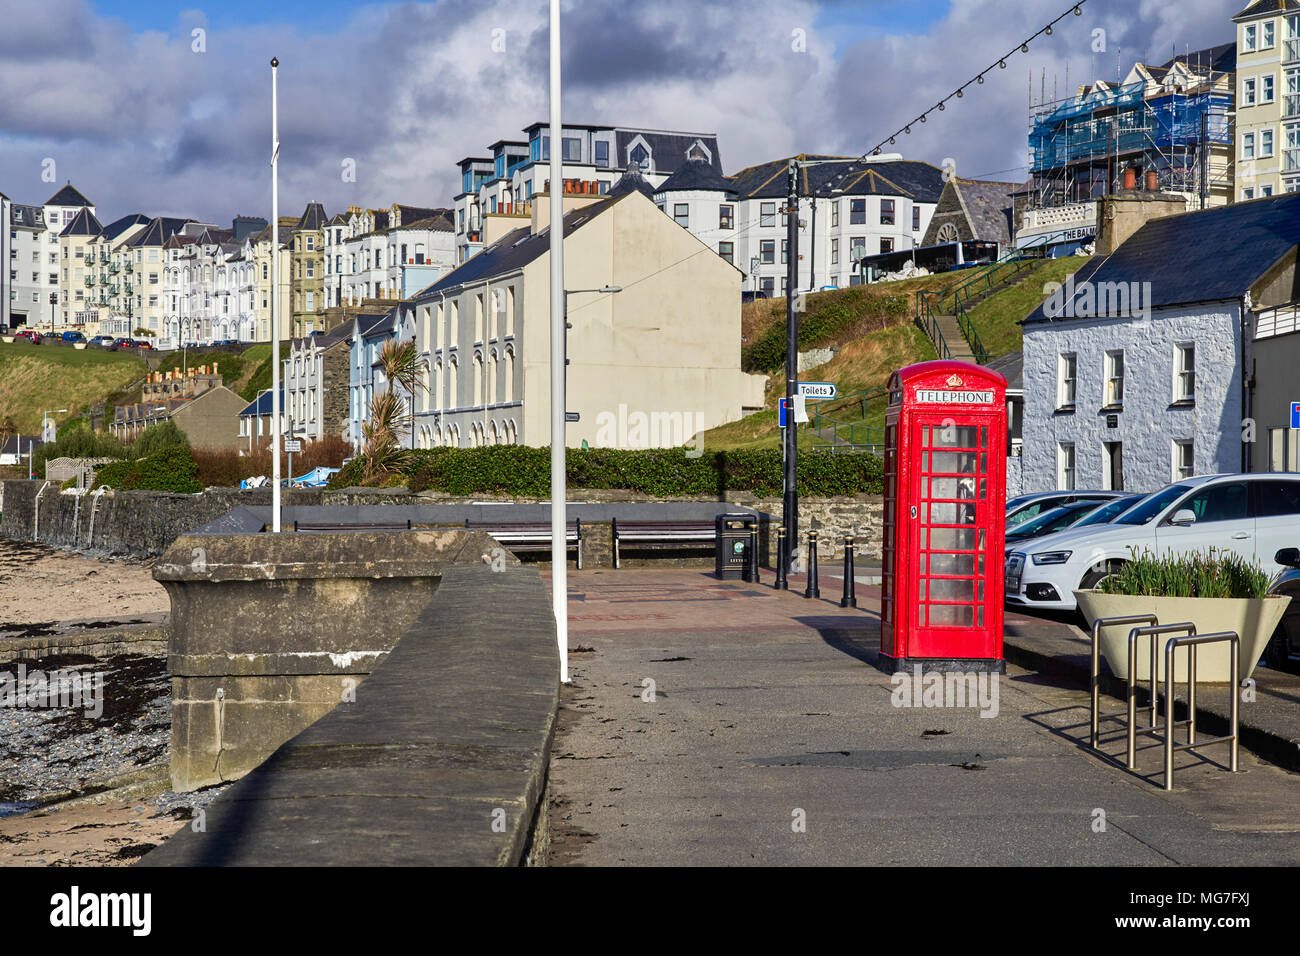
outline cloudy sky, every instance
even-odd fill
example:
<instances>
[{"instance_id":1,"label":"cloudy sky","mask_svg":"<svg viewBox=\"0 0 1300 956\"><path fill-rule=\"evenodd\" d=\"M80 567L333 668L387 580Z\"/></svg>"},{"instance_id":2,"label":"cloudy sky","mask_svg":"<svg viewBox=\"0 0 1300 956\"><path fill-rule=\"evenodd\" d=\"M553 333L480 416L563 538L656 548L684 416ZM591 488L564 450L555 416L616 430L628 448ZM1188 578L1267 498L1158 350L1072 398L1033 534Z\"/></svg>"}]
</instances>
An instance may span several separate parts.
<instances>
[{"instance_id":1,"label":"cloudy sky","mask_svg":"<svg viewBox=\"0 0 1300 956\"><path fill-rule=\"evenodd\" d=\"M323 201L331 214L349 205L449 205L457 188L455 162L548 116L546 0L470 0L361 4L344 0L225 0L209 9L144 0L0 0L0 191L21 202L41 202L67 179L96 203L103 222L128 213L189 216L227 224L236 213L269 216L270 56L280 57L281 213L296 215L309 200ZM860 155L1065 10L1066 0L566 0L564 19L565 117L580 122L717 132L726 172L800 151ZM1109 79L1138 59L1160 64L1178 52L1232 41L1231 17L1246 0L1086 0L1082 11L990 75L989 80L895 146L909 157L935 162L952 156L961 175L1011 180L1025 178L1027 107L1045 85L1048 98L1094 75ZM345 182L341 171L354 161L356 182Z\"/></svg>"}]
</instances>

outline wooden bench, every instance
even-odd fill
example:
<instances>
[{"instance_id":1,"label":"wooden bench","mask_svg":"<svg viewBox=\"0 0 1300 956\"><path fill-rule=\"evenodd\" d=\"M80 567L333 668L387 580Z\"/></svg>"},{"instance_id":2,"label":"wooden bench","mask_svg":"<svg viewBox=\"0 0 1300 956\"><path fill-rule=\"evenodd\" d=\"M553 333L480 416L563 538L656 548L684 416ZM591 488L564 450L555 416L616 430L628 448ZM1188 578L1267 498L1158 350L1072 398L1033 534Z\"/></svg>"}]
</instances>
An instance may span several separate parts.
<instances>
[{"instance_id":1,"label":"wooden bench","mask_svg":"<svg viewBox=\"0 0 1300 956\"><path fill-rule=\"evenodd\" d=\"M501 544L515 551L549 551L552 545L552 526L550 522L490 522L465 520L466 530L484 530ZM582 536L580 519L575 519L566 526L566 550L575 549L577 570L582 570Z\"/></svg>"},{"instance_id":2,"label":"wooden bench","mask_svg":"<svg viewBox=\"0 0 1300 956\"><path fill-rule=\"evenodd\" d=\"M293 530L298 533L327 533L350 532L388 532L407 531L411 530L411 522L409 518L404 524L386 523L336 525L322 525L304 524L294 520Z\"/></svg>"},{"instance_id":3,"label":"wooden bench","mask_svg":"<svg viewBox=\"0 0 1300 956\"><path fill-rule=\"evenodd\" d=\"M716 525L714 520L656 521L622 521L615 518L611 521L613 543L614 565L616 569L620 567L620 541L634 542L639 546L690 546L695 543L712 546L716 541Z\"/></svg>"}]
</instances>

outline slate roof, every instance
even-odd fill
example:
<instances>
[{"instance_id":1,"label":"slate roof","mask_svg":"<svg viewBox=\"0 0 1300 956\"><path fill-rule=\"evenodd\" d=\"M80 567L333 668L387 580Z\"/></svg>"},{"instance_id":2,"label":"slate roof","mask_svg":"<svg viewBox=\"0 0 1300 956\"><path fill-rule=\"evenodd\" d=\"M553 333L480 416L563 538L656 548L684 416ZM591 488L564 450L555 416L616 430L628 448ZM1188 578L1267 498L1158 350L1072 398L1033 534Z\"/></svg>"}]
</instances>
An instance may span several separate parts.
<instances>
[{"instance_id":1,"label":"slate roof","mask_svg":"<svg viewBox=\"0 0 1300 956\"><path fill-rule=\"evenodd\" d=\"M530 234L530 227L524 226L509 233L430 286L415 295L412 301L421 301L468 283L478 282L515 272L547 253L550 245L549 227L535 234ZM564 216L564 232L567 237L625 198L621 196L604 199L573 210Z\"/></svg>"},{"instance_id":2,"label":"slate roof","mask_svg":"<svg viewBox=\"0 0 1300 956\"><path fill-rule=\"evenodd\" d=\"M639 169L632 168L626 171L610 189L607 195L611 197L618 197L636 191L642 193L653 201L656 190L654 186L646 179Z\"/></svg>"},{"instance_id":3,"label":"slate roof","mask_svg":"<svg viewBox=\"0 0 1300 956\"><path fill-rule=\"evenodd\" d=\"M1285 11L1300 10L1300 0L1254 0L1244 9L1231 19L1235 21L1252 18Z\"/></svg>"},{"instance_id":4,"label":"slate roof","mask_svg":"<svg viewBox=\"0 0 1300 956\"><path fill-rule=\"evenodd\" d=\"M611 157L611 163L618 168L628 164L628 149L640 136L651 150L653 169L661 173L673 173L688 160L688 153L697 141L702 143L711 157L711 164L719 175L723 172L716 134L679 133L619 128L615 133L615 156Z\"/></svg>"},{"instance_id":5,"label":"slate roof","mask_svg":"<svg viewBox=\"0 0 1300 956\"><path fill-rule=\"evenodd\" d=\"M90 201L74 187L69 182L49 198L43 205L66 206L91 206Z\"/></svg>"},{"instance_id":6,"label":"slate roof","mask_svg":"<svg viewBox=\"0 0 1300 956\"><path fill-rule=\"evenodd\" d=\"M328 219L326 212L322 204L318 202L311 202L306 207L296 227L299 230L317 231L323 228Z\"/></svg>"},{"instance_id":7,"label":"slate roof","mask_svg":"<svg viewBox=\"0 0 1300 956\"><path fill-rule=\"evenodd\" d=\"M986 362L985 367L1000 374L1007 380L1007 391L1023 391L1023 352L1014 352Z\"/></svg>"},{"instance_id":8,"label":"slate roof","mask_svg":"<svg viewBox=\"0 0 1300 956\"><path fill-rule=\"evenodd\" d=\"M239 417L254 416L269 416L273 414L273 392L268 389L249 404L239 413ZM284 408L283 397L283 386L281 386L281 405L282 413Z\"/></svg>"},{"instance_id":9,"label":"slate roof","mask_svg":"<svg viewBox=\"0 0 1300 956\"><path fill-rule=\"evenodd\" d=\"M393 227L389 232L397 231L399 229L427 229L437 231L454 231L455 227L450 210L439 209L432 211L434 215L413 221L407 222L404 215L402 225Z\"/></svg>"},{"instance_id":10,"label":"slate roof","mask_svg":"<svg viewBox=\"0 0 1300 956\"><path fill-rule=\"evenodd\" d=\"M419 207L395 204L399 221L404 226L408 223L412 223L417 221L436 217L441 214L449 213L445 208Z\"/></svg>"},{"instance_id":11,"label":"slate roof","mask_svg":"<svg viewBox=\"0 0 1300 956\"><path fill-rule=\"evenodd\" d=\"M357 317L361 323L360 334L362 338L370 338L388 334L395 330L397 321L397 309L393 308L382 314L367 314ZM364 320L369 319L368 325Z\"/></svg>"},{"instance_id":12,"label":"slate roof","mask_svg":"<svg viewBox=\"0 0 1300 956\"><path fill-rule=\"evenodd\" d=\"M655 192L659 193L693 191L708 191L735 194L735 184L721 175L715 168L700 160L691 160L682 164Z\"/></svg>"},{"instance_id":13,"label":"slate roof","mask_svg":"<svg viewBox=\"0 0 1300 956\"><path fill-rule=\"evenodd\" d=\"M100 236L103 232L103 227L88 207L82 207L76 214L73 219L61 232L60 236Z\"/></svg>"},{"instance_id":14,"label":"slate roof","mask_svg":"<svg viewBox=\"0 0 1300 956\"><path fill-rule=\"evenodd\" d=\"M151 221L148 227L140 232L128 242L129 247L162 246L192 220L166 217L158 217Z\"/></svg>"},{"instance_id":15,"label":"slate roof","mask_svg":"<svg viewBox=\"0 0 1300 956\"><path fill-rule=\"evenodd\" d=\"M0 454L17 456L28 454L30 442L30 450L41 448L44 442L39 436L9 436L0 447Z\"/></svg>"},{"instance_id":16,"label":"slate roof","mask_svg":"<svg viewBox=\"0 0 1300 956\"><path fill-rule=\"evenodd\" d=\"M903 160L863 163L855 158L809 155L800 155L798 159L831 161L801 168L801 195L829 195L830 183L843 172L850 170L836 186L846 195L906 196L920 202L938 203L944 184L942 169L925 162ZM787 170L790 159L784 158L745 169L729 177L741 198L782 198L788 194Z\"/></svg>"},{"instance_id":17,"label":"slate roof","mask_svg":"<svg viewBox=\"0 0 1300 956\"><path fill-rule=\"evenodd\" d=\"M1168 70L1177 62L1184 62L1194 71L1208 69L1218 72L1230 72L1236 70L1237 48L1235 41L1201 50L1179 55L1161 65L1161 69Z\"/></svg>"},{"instance_id":18,"label":"slate roof","mask_svg":"<svg viewBox=\"0 0 1300 956\"><path fill-rule=\"evenodd\" d=\"M149 217L138 213L125 216L103 227L102 234L106 239L113 240L135 225L147 225L150 221Z\"/></svg>"},{"instance_id":19,"label":"slate roof","mask_svg":"<svg viewBox=\"0 0 1300 956\"><path fill-rule=\"evenodd\" d=\"M11 207L11 225L17 227L44 228L44 207L13 203Z\"/></svg>"},{"instance_id":20,"label":"slate roof","mask_svg":"<svg viewBox=\"0 0 1300 956\"><path fill-rule=\"evenodd\" d=\"M1300 193L1294 193L1154 219L1146 223L1111 255L1075 274L1076 295L1080 295L1083 282L1150 283L1150 301L1142 303L1153 309L1178 305L1238 299L1286 255L1294 255L1300 243ZM1042 305L1024 321L1029 324L1048 320Z\"/></svg>"},{"instance_id":21,"label":"slate roof","mask_svg":"<svg viewBox=\"0 0 1300 956\"><path fill-rule=\"evenodd\" d=\"M988 241L996 241L1008 246L1012 241L1013 220L1012 197L1019 184L1000 182L972 180L956 180L954 184L958 190L976 239Z\"/></svg>"}]
</instances>

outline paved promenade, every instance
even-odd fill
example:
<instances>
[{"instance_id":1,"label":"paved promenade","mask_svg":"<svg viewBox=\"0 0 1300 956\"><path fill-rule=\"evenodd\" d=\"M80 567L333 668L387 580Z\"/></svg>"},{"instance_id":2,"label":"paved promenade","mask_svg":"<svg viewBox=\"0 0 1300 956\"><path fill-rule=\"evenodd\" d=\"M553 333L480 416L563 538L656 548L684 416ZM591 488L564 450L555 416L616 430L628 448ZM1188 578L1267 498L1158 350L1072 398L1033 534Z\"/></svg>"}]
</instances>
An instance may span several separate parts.
<instances>
[{"instance_id":1,"label":"paved promenade","mask_svg":"<svg viewBox=\"0 0 1300 956\"><path fill-rule=\"evenodd\" d=\"M1057 677L1012 666L997 687L996 716L981 717L979 708L894 707L892 678L873 667L878 640L878 589L858 585L859 610L839 609L840 581L824 575L821 601L771 589L769 572L760 586L717 580L701 570L628 570L570 572L571 685L565 689L551 769L553 864L1055 864L1059 865L1290 864L1300 863L1300 820L1295 814L1298 777L1242 751L1238 776L1187 752L1178 756L1175 793L1160 790L1162 755L1155 740L1142 741L1137 775L1081 746L1087 727L1087 694Z\"/></svg>"}]
</instances>

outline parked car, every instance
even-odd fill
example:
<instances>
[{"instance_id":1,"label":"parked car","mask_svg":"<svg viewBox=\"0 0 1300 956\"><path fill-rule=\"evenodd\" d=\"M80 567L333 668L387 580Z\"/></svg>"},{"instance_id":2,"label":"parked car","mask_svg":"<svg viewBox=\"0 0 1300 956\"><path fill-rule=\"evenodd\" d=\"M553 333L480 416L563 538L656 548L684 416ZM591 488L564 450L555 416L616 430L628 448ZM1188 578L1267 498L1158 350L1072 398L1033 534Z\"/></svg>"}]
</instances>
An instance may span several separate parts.
<instances>
[{"instance_id":1,"label":"parked car","mask_svg":"<svg viewBox=\"0 0 1300 956\"><path fill-rule=\"evenodd\" d=\"M24 329L15 334L15 340L23 340L33 344L40 344L42 337L40 333L34 330L28 329Z\"/></svg>"},{"instance_id":2,"label":"parked car","mask_svg":"<svg viewBox=\"0 0 1300 956\"><path fill-rule=\"evenodd\" d=\"M1300 548L1288 547L1278 551L1274 557L1275 562L1283 569L1272 582L1268 591L1269 595L1286 595L1292 598L1264 654L1263 660L1269 667L1300 674Z\"/></svg>"},{"instance_id":3,"label":"parked car","mask_svg":"<svg viewBox=\"0 0 1300 956\"><path fill-rule=\"evenodd\" d=\"M61 336L61 340L65 343L71 344L76 343L85 343L86 339L83 333L76 331L65 331Z\"/></svg>"},{"instance_id":4,"label":"parked car","mask_svg":"<svg viewBox=\"0 0 1300 956\"><path fill-rule=\"evenodd\" d=\"M1080 500L1056 507L1018 524L1007 530L1005 537L1005 551L1008 552L1030 540L1059 532L1075 525L1091 513L1103 506L1102 502L1091 500Z\"/></svg>"},{"instance_id":5,"label":"parked car","mask_svg":"<svg viewBox=\"0 0 1300 956\"><path fill-rule=\"evenodd\" d=\"M99 335L89 339L89 345L92 347L108 349L112 349L114 341L113 337L109 335Z\"/></svg>"},{"instance_id":6,"label":"parked car","mask_svg":"<svg viewBox=\"0 0 1300 956\"><path fill-rule=\"evenodd\" d=\"M113 342L113 347L117 349L130 348L135 347L135 343L130 338L122 337L116 337Z\"/></svg>"},{"instance_id":7,"label":"parked car","mask_svg":"<svg viewBox=\"0 0 1300 956\"><path fill-rule=\"evenodd\" d=\"M143 350L156 350L152 343L146 340L133 340L133 346L138 349Z\"/></svg>"},{"instance_id":8,"label":"parked car","mask_svg":"<svg viewBox=\"0 0 1300 956\"><path fill-rule=\"evenodd\" d=\"M1277 573L1276 553L1293 539L1300 520L1300 474L1229 474L1189 478L1169 485L1139 501L1106 524L1074 528L1023 543L1006 556L1005 599L1008 604L1069 611L1077 607L1072 591L1092 588L1136 553L1206 553L1211 550L1232 551L1248 561L1257 561L1266 574Z\"/></svg>"},{"instance_id":9,"label":"parked car","mask_svg":"<svg viewBox=\"0 0 1300 956\"><path fill-rule=\"evenodd\" d=\"M1057 491L1022 495L1007 501L1006 512L1006 525L1008 529L1054 508L1082 500L1094 500L1098 501L1122 496L1124 492L1108 491Z\"/></svg>"}]
</instances>

